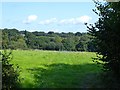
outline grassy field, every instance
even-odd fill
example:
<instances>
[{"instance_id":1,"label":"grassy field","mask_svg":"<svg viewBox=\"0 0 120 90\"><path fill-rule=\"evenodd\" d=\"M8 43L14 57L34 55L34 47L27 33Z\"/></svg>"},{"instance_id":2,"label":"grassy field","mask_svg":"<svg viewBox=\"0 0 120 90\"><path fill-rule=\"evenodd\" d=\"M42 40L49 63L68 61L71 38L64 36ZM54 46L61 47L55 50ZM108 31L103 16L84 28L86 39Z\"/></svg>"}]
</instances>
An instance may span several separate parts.
<instances>
[{"instance_id":1,"label":"grassy field","mask_svg":"<svg viewBox=\"0 0 120 90\"><path fill-rule=\"evenodd\" d=\"M95 57L95 53L89 52L67 52L49 51L30 50L14 50L13 53L13 58L12 63L17 64L20 66L21 70L22 70L20 74L21 82L21 87L28 88L85 88L102 87L101 84L99 74L101 71L101 67L97 65L92 61L92 57Z\"/></svg>"}]
</instances>

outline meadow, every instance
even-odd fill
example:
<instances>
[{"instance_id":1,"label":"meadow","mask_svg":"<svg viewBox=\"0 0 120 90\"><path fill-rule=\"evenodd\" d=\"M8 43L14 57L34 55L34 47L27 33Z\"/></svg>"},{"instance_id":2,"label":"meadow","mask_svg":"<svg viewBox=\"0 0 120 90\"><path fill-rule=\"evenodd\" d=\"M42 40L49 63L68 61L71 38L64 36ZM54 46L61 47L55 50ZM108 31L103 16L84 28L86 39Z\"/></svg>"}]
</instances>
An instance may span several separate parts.
<instances>
[{"instance_id":1,"label":"meadow","mask_svg":"<svg viewBox=\"0 0 120 90\"><path fill-rule=\"evenodd\" d=\"M25 88L97 88L102 87L100 75L101 71L101 66L98 65L92 61L93 59L91 58L96 57L96 54L92 52L76 52L58 51L51 51L33 50L14 50L12 51L13 57L11 63L16 64L14 65L18 64L21 70L20 75L21 82L20 87Z\"/></svg>"}]
</instances>

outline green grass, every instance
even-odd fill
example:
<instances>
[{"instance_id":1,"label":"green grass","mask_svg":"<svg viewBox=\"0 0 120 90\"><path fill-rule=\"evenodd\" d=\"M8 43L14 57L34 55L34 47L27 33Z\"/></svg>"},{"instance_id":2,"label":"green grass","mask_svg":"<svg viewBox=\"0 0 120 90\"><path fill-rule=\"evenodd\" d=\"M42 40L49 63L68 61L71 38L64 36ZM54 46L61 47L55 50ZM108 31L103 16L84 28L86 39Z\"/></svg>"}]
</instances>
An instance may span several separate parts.
<instances>
[{"instance_id":1,"label":"green grass","mask_svg":"<svg viewBox=\"0 0 120 90\"><path fill-rule=\"evenodd\" d=\"M12 63L14 64L18 64L22 70L20 74L21 82L21 87L26 88L85 88L102 87L99 76L99 74L101 71L101 67L97 65L92 61L92 57L95 57L96 55L95 53L89 52L67 52L49 51L30 50L14 50L13 53L13 58Z\"/></svg>"}]
</instances>

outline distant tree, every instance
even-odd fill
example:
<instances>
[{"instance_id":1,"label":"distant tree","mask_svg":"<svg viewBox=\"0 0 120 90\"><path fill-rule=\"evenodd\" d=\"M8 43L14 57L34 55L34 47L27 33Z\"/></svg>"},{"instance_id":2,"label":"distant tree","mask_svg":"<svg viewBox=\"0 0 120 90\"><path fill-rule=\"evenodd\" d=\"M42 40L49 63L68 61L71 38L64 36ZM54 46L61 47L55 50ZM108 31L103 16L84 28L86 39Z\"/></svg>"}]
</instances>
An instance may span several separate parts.
<instances>
[{"instance_id":1,"label":"distant tree","mask_svg":"<svg viewBox=\"0 0 120 90\"><path fill-rule=\"evenodd\" d=\"M75 35L76 36L80 36L83 35L79 32L76 32Z\"/></svg>"},{"instance_id":2,"label":"distant tree","mask_svg":"<svg viewBox=\"0 0 120 90\"><path fill-rule=\"evenodd\" d=\"M72 51L76 50L75 49L75 43L72 37L68 37L70 38L63 39L62 42L65 50Z\"/></svg>"},{"instance_id":3,"label":"distant tree","mask_svg":"<svg viewBox=\"0 0 120 90\"><path fill-rule=\"evenodd\" d=\"M27 49L27 46L24 39L19 39L16 41L11 41L11 43L10 48L13 49Z\"/></svg>"},{"instance_id":4,"label":"distant tree","mask_svg":"<svg viewBox=\"0 0 120 90\"><path fill-rule=\"evenodd\" d=\"M55 50L60 51L64 50L64 47L62 43L56 43Z\"/></svg>"},{"instance_id":5,"label":"distant tree","mask_svg":"<svg viewBox=\"0 0 120 90\"><path fill-rule=\"evenodd\" d=\"M2 47L3 49L7 48L8 50L9 41L7 31L6 33L3 29L2 32Z\"/></svg>"},{"instance_id":6,"label":"distant tree","mask_svg":"<svg viewBox=\"0 0 120 90\"><path fill-rule=\"evenodd\" d=\"M33 35L40 36L46 36L46 33L44 32L40 32L36 31L31 33L35 34Z\"/></svg>"},{"instance_id":7,"label":"distant tree","mask_svg":"<svg viewBox=\"0 0 120 90\"><path fill-rule=\"evenodd\" d=\"M53 31L49 31L48 34L54 34L54 32Z\"/></svg>"},{"instance_id":8,"label":"distant tree","mask_svg":"<svg viewBox=\"0 0 120 90\"><path fill-rule=\"evenodd\" d=\"M87 41L87 51L92 52L96 52L97 51L97 47L95 46L97 46L93 38L92 41L91 39L88 43Z\"/></svg>"},{"instance_id":9,"label":"distant tree","mask_svg":"<svg viewBox=\"0 0 120 90\"><path fill-rule=\"evenodd\" d=\"M68 37L67 33L62 32L61 34L60 32L60 37L64 38Z\"/></svg>"},{"instance_id":10,"label":"distant tree","mask_svg":"<svg viewBox=\"0 0 120 90\"><path fill-rule=\"evenodd\" d=\"M72 32L68 32L67 35L70 36L74 36L74 33Z\"/></svg>"},{"instance_id":11,"label":"distant tree","mask_svg":"<svg viewBox=\"0 0 120 90\"><path fill-rule=\"evenodd\" d=\"M25 36L24 35L25 40L25 44L26 43L28 48L35 49L36 48L35 44L37 42L35 42L36 40L36 36L32 33L25 30L24 34Z\"/></svg>"},{"instance_id":12,"label":"distant tree","mask_svg":"<svg viewBox=\"0 0 120 90\"><path fill-rule=\"evenodd\" d=\"M83 33L80 37L79 42L80 43L76 44L76 50L81 51L87 51L88 49L88 42L90 42L90 40L91 36L86 33Z\"/></svg>"},{"instance_id":13,"label":"distant tree","mask_svg":"<svg viewBox=\"0 0 120 90\"><path fill-rule=\"evenodd\" d=\"M77 51L85 51L84 44L81 42L79 42L75 47Z\"/></svg>"},{"instance_id":14,"label":"distant tree","mask_svg":"<svg viewBox=\"0 0 120 90\"><path fill-rule=\"evenodd\" d=\"M47 50L51 49L49 50L64 50L75 51L79 49L75 48L77 47L75 46L79 44L80 41L83 45L83 49L84 47L83 51L87 51L88 49L87 50L88 45L87 44L89 43L86 43L90 40L90 36L86 33L79 33L81 32L74 33L70 32L66 33L62 32L63 33L55 33L51 31L47 33L43 32L33 31L35 32L29 32L25 30L26 31L19 31L16 29L3 29L2 40L2 46L4 46L4 48L9 49L7 48L14 49L34 49ZM52 43L53 45L50 44ZM55 45L54 47L52 46Z\"/></svg>"},{"instance_id":15,"label":"distant tree","mask_svg":"<svg viewBox=\"0 0 120 90\"><path fill-rule=\"evenodd\" d=\"M55 48L56 44L53 42L51 42L47 44L46 47L47 50L55 50Z\"/></svg>"},{"instance_id":16,"label":"distant tree","mask_svg":"<svg viewBox=\"0 0 120 90\"><path fill-rule=\"evenodd\" d=\"M53 35L55 35L53 31L49 31L47 34L48 36L53 37L55 36Z\"/></svg>"},{"instance_id":17,"label":"distant tree","mask_svg":"<svg viewBox=\"0 0 120 90\"><path fill-rule=\"evenodd\" d=\"M26 42L25 44L24 36L21 35L17 29L3 29L2 32L2 48L5 49L6 47L6 49L10 48L13 49L23 49L23 47L26 47Z\"/></svg>"}]
</instances>

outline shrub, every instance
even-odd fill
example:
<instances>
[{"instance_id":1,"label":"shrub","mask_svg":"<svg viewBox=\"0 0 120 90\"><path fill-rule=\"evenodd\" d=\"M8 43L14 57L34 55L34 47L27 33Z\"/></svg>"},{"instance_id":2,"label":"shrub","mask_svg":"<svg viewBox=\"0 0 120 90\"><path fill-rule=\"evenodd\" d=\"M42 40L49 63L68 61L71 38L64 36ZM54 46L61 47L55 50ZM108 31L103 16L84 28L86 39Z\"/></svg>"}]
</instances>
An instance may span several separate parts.
<instances>
[{"instance_id":1,"label":"shrub","mask_svg":"<svg viewBox=\"0 0 120 90\"><path fill-rule=\"evenodd\" d=\"M19 74L20 70L18 65L16 65L16 69L14 65L10 63L10 61L12 58L12 51L9 51L9 52L5 50L1 52L0 53L1 57L2 55L2 88L5 89L17 88L20 81L19 76Z\"/></svg>"}]
</instances>

